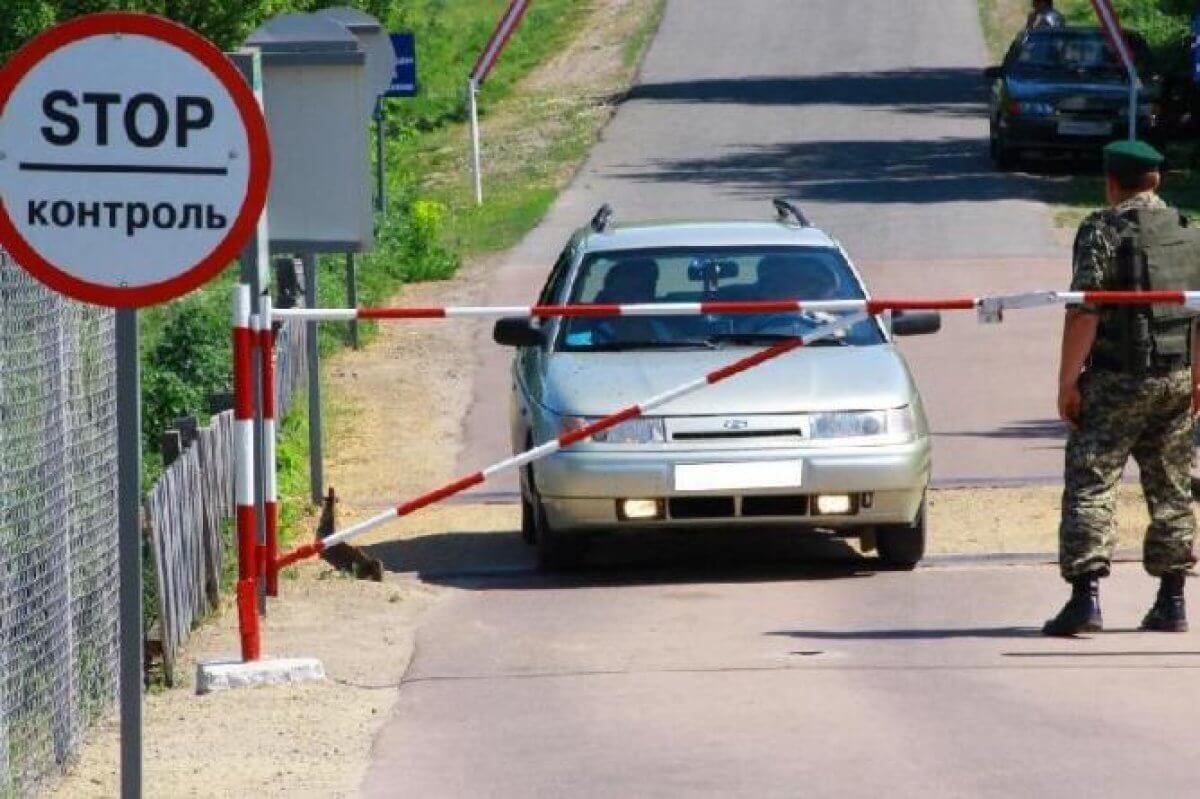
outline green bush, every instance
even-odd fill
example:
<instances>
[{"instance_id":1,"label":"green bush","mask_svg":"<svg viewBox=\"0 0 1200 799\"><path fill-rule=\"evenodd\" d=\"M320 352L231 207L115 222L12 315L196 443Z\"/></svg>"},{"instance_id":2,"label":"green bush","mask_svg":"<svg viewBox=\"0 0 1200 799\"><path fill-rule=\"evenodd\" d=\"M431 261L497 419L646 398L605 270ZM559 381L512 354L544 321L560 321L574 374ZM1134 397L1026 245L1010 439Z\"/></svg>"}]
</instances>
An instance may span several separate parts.
<instances>
[{"instance_id":1,"label":"green bush","mask_svg":"<svg viewBox=\"0 0 1200 799\"><path fill-rule=\"evenodd\" d=\"M201 414L208 409L211 394L229 391L231 368L231 336L228 292L197 292L163 308L163 319L156 339L142 355L143 369L143 436L147 454L158 450L158 437L176 417Z\"/></svg>"}]
</instances>

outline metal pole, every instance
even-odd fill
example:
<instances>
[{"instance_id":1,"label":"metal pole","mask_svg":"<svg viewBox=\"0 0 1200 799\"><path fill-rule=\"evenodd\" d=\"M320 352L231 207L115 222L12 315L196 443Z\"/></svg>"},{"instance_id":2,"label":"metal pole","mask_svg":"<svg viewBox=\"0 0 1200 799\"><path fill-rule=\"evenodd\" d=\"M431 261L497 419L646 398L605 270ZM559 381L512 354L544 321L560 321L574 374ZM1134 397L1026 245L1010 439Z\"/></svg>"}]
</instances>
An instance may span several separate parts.
<instances>
[{"instance_id":1,"label":"metal pole","mask_svg":"<svg viewBox=\"0 0 1200 799\"><path fill-rule=\"evenodd\" d=\"M483 205L483 200L480 131L478 117L478 108L477 99L478 85L475 78L471 78L468 83L468 89L472 150L472 165L475 197L477 205Z\"/></svg>"},{"instance_id":2,"label":"metal pole","mask_svg":"<svg viewBox=\"0 0 1200 799\"><path fill-rule=\"evenodd\" d=\"M1128 133L1130 142L1137 139L1137 133L1138 94L1140 86L1140 81L1136 71L1131 68L1129 72L1130 85Z\"/></svg>"},{"instance_id":3,"label":"metal pole","mask_svg":"<svg viewBox=\"0 0 1200 799\"><path fill-rule=\"evenodd\" d=\"M376 99L374 118L376 125L376 210L381 213L386 212L387 204L385 178L385 157L384 134L385 111L382 96Z\"/></svg>"},{"instance_id":4,"label":"metal pole","mask_svg":"<svg viewBox=\"0 0 1200 799\"><path fill-rule=\"evenodd\" d=\"M310 487L312 503L318 505L322 503L324 494L321 403L318 339L318 323L310 320L306 325L308 377L308 401L310 461ZM317 276L316 255L306 254L303 259L306 299L306 305L311 308L317 306Z\"/></svg>"},{"instance_id":5,"label":"metal pole","mask_svg":"<svg viewBox=\"0 0 1200 799\"><path fill-rule=\"evenodd\" d=\"M240 257L240 281L250 286L251 316L259 316L265 298L269 302L270 288L269 228L266 209L258 221L254 234L248 242ZM261 362L255 357L252 364L252 392L255 408L253 429L255 453L254 480L254 506L257 546L265 551L267 536L265 513L266 493L266 478L264 467L266 460L266 446L264 426L261 412L263 391ZM261 106L262 100L262 80L261 53L254 51L231 54L231 58L255 93ZM266 616L266 601L265 571L257 582L259 614Z\"/></svg>"},{"instance_id":6,"label":"metal pole","mask_svg":"<svg viewBox=\"0 0 1200 799\"><path fill-rule=\"evenodd\" d=\"M142 580L142 536L140 514L141 447L140 370L138 346L137 311L133 309L118 309L116 313L119 533L120 675L120 706L121 796L125 799L139 799L142 795L142 701L143 679Z\"/></svg>"},{"instance_id":7,"label":"metal pole","mask_svg":"<svg viewBox=\"0 0 1200 799\"><path fill-rule=\"evenodd\" d=\"M347 304L348 308L357 308L358 304L357 291L357 275L355 254L349 251L346 255L346 284ZM359 326L357 319L352 319L349 324L350 339L353 350L360 350Z\"/></svg>"}]
</instances>

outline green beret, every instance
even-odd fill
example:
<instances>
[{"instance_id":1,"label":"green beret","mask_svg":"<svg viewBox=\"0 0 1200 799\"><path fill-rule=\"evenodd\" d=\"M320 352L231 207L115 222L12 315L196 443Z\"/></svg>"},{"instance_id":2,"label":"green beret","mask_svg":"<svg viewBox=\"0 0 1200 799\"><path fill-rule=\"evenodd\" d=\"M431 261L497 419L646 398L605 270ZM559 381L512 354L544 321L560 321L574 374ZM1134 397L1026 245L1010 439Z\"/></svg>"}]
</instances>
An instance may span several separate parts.
<instances>
[{"instance_id":1,"label":"green beret","mask_svg":"<svg viewBox=\"0 0 1200 799\"><path fill-rule=\"evenodd\" d=\"M1110 143L1103 149L1105 172L1119 174L1141 174L1157 170L1166 158L1159 151L1148 143L1138 140L1123 140Z\"/></svg>"}]
</instances>

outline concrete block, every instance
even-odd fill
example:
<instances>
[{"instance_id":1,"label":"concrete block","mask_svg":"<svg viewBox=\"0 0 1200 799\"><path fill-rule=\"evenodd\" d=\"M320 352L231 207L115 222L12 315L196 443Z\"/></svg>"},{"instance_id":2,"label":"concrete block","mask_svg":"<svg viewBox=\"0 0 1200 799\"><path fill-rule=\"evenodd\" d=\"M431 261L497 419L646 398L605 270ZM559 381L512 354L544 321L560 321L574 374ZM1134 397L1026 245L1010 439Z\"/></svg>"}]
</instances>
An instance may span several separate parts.
<instances>
[{"instance_id":1,"label":"concrete block","mask_svg":"<svg viewBox=\"0 0 1200 799\"><path fill-rule=\"evenodd\" d=\"M198 663L196 685L198 694L250 686L287 684L322 680L326 677L321 662L314 658L283 658L244 662L233 660L215 660Z\"/></svg>"}]
</instances>

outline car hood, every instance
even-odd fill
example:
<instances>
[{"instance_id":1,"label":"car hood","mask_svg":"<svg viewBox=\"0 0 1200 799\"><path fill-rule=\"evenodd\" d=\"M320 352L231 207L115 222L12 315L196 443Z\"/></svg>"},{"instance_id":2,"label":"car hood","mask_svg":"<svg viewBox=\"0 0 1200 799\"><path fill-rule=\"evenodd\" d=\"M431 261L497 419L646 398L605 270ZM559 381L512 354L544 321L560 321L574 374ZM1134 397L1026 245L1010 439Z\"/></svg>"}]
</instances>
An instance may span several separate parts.
<instances>
[{"instance_id":1,"label":"car hood","mask_svg":"<svg viewBox=\"0 0 1200 799\"><path fill-rule=\"evenodd\" d=\"M891 344L855 348L823 347L795 351L677 400L654 411L654 415L771 414L832 410L871 410L900 407L909 403L915 390L908 367ZM548 358L543 405L558 414L601 416L646 399L728 365L754 352L747 348L728 348L709 351L652 351L609 353L552 353Z\"/></svg>"},{"instance_id":2,"label":"car hood","mask_svg":"<svg viewBox=\"0 0 1200 799\"><path fill-rule=\"evenodd\" d=\"M1108 100L1127 101L1129 90L1127 81L1124 77L1100 78L1093 75L1074 79L1056 76L1052 79L1029 79L1013 76L1008 77L1008 93L1014 100L1056 100L1076 96L1086 96ZM1142 92L1142 101L1156 97L1158 91L1152 86L1147 86Z\"/></svg>"}]
</instances>

